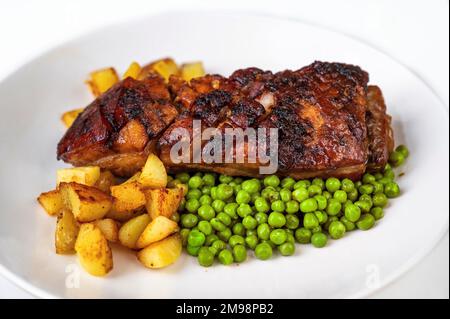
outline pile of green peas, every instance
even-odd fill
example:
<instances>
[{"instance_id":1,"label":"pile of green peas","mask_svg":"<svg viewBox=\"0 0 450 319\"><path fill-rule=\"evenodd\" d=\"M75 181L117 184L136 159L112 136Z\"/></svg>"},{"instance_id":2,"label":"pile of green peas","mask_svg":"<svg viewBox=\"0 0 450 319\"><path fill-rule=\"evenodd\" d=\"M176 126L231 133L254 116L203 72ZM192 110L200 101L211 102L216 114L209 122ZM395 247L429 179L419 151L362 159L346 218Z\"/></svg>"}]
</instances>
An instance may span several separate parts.
<instances>
[{"instance_id":1,"label":"pile of green peas","mask_svg":"<svg viewBox=\"0 0 450 319\"><path fill-rule=\"evenodd\" d=\"M364 174L361 180L356 182L346 178L340 179L332 177L324 180L320 178L298 180L288 177L281 179L275 175L268 176L262 179L235 177L198 172L192 175L188 173L180 173L171 178L169 185L186 184L188 189L175 218L180 224L181 228L180 232L183 244L188 254L196 256L200 265L208 268L216 260L225 265L244 262L247 258L249 251L253 251L254 256L261 260L269 260L276 250L283 256L292 256L296 249L295 243L310 244L318 248L326 247L329 239L341 239L346 233L356 229L369 230L382 218L389 199L400 196L400 188L396 182L393 168L403 164L410 152L404 145L400 145L391 153L389 162L382 172Z\"/></svg>"}]
</instances>

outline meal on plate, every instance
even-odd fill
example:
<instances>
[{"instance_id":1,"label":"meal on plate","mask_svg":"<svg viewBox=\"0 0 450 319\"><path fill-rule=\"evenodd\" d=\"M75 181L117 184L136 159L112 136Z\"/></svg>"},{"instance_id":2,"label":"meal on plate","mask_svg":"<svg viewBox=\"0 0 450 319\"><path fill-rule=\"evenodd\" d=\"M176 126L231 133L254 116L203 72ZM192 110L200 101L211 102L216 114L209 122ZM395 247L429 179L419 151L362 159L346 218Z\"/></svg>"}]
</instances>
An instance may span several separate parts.
<instances>
[{"instance_id":1,"label":"meal on plate","mask_svg":"<svg viewBox=\"0 0 450 319\"><path fill-rule=\"evenodd\" d=\"M142 66L133 61L121 79L113 67L92 72L87 83L96 99L86 107L63 113L62 120L68 129L57 145L57 158L75 166L57 171L56 188L39 196L38 200L48 214L56 217L55 246L57 255L76 253L83 268L92 275L103 276L113 269L112 243L117 243L135 252L139 261L148 268L161 268L176 262L184 246L188 254L196 256L201 266L211 266L216 260L225 265L244 262L250 250L257 259L267 260L277 251L285 257L295 254L296 242L320 248L326 246L329 238L338 239L354 229L369 230L383 216L388 200L401 194L393 172L410 154L403 144L395 148L391 123L380 87L368 85L369 75L357 66L339 63L316 62L299 70L274 73L256 68L239 69L227 77L205 74L201 61L178 66L170 57Z\"/></svg>"}]
</instances>

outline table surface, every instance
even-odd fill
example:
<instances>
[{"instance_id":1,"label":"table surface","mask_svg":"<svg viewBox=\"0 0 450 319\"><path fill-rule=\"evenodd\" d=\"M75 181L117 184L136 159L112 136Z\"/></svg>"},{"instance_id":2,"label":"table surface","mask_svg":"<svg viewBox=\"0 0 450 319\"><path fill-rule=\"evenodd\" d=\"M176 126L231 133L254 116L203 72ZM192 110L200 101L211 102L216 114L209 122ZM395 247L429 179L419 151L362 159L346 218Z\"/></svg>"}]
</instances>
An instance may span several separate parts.
<instances>
[{"instance_id":1,"label":"table surface","mask_svg":"<svg viewBox=\"0 0 450 319\"><path fill-rule=\"evenodd\" d=\"M34 1L0 1L0 37L2 44L0 64L0 80L24 63L43 52L63 42L101 26L168 10L196 9L205 10L237 10L293 18L343 32L376 47L401 62L424 80L448 108L449 102L449 2L445 0L420 1L416 0L368 0L364 1L352 0L335 1L331 0L305 1L286 0L281 2L265 0L249 1L230 0L220 2L169 0L160 1L128 0L125 7L123 1L107 0L95 1L91 0L67 1L48 0ZM369 297L373 298L449 298L449 232L425 258L399 279ZM15 286L4 278L0 276L0 298L34 298L30 294Z\"/></svg>"}]
</instances>

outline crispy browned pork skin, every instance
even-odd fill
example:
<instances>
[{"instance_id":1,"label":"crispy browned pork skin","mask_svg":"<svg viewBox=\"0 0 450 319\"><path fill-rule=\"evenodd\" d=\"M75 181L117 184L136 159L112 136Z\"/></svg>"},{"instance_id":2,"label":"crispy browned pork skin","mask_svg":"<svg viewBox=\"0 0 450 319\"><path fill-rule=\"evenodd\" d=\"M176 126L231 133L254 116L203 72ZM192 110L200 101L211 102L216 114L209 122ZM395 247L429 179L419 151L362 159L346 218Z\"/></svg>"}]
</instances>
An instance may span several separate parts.
<instances>
[{"instance_id":1,"label":"crispy browned pork skin","mask_svg":"<svg viewBox=\"0 0 450 319\"><path fill-rule=\"evenodd\" d=\"M212 171L230 175L259 176L259 163L173 163L170 156L170 149L179 140L172 134L176 128L183 128L192 134L192 119L201 120L202 129L213 127L223 131L227 128L277 128L279 133L278 146L278 175L300 178L337 176L357 179L369 168L376 171L385 165L393 143L389 117L379 87L367 86L368 74L356 66L338 63L316 62L299 70L274 73L254 68L238 70L228 78L217 75L207 75L187 83L176 77L172 77L166 86L162 79L154 75L143 81L138 81L128 78L117 84L89 105L69 129L58 145L58 158L75 165L96 165L113 170L116 174L127 176L140 169L149 151L155 151L170 171L195 170ZM245 140L242 146L247 160L251 145ZM209 142L205 141L201 147L206 148Z\"/></svg>"}]
</instances>

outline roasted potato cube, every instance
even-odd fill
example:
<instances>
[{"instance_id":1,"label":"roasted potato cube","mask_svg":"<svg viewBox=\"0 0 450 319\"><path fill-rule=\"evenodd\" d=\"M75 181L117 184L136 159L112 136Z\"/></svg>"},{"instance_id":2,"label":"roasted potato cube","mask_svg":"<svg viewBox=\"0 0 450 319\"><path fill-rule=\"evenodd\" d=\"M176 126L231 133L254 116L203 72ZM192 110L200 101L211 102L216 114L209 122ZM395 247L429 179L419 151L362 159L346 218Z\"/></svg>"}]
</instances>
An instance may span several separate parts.
<instances>
[{"instance_id":1,"label":"roasted potato cube","mask_svg":"<svg viewBox=\"0 0 450 319\"><path fill-rule=\"evenodd\" d=\"M183 190L180 188L174 188L170 189L166 188L161 188L157 189L146 189L145 193L147 201L146 206L147 211L153 220L158 216L163 216L169 218L173 217L172 216L177 210L183 197Z\"/></svg>"},{"instance_id":2,"label":"roasted potato cube","mask_svg":"<svg viewBox=\"0 0 450 319\"><path fill-rule=\"evenodd\" d=\"M139 74L138 79L145 79L148 75L152 73L156 73L160 75L164 78L167 83L170 76L174 75L179 73L178 67L174 60L170 58L166 58L164 59L158 60L147 65L142 68Z\"/></svg>"},{"instance_id":3,"label":"roasted potato cube","mask_svg":"<svg viewBox=\"0 0 450 319\"><path fill-rule=\"evenodd\" d=\"M124 182L123 183L123 184L133 182L139 182L139 180L141 172L138 172L134 174L134 175Z\"/></svg>"},{"instance_id":4,"label":"roasted potato cube","mask_svg":"<svg viewBox=\"0 0 450 319\"><path fill-rule=\"evenodd\" d=\"M166 170L161 160L154 154L150 154L148 157L146 162L139 177L139 182L142 186L156 188L162 187L166 187L168 181Z\"/></svg>"},{"instance_id":5,"label":"roasted potato cube","mask_svg":"<svg viewBox=\"0 0 450 319\"><path fill-rule=\"evenodd\" d=\"M63 113L63 116L62 114L61 119L65 126L68 128L70 127L80 113L83 112L84 108L79 108Z\"/></svg>"},{"instance_id":6,"label":"roasted potato cube","mask_svg":"<svg viewBox=\"0 0 450 319\"><path fill-rule=\"evenodd\" d=\"M52 191L41 193L38 198L38 201L47 213L51 216L53 216L58 215L63 208L64 206L63 202L62 197L59 190L52 190Z\"/></svg>"},{"instance_id":7,"label":"roasted potato cube","mask_svg":"<svg viewBox=\"0 0 450 319\"><path fill-rule=\"evenodd\" d=\"M114 186L111 187L111 195L113 196L114 200L113 206L115 211L130 211L138 209L146 204L145 194L142 192L140 184L137 182L126 182L126 183Z\"/></svg>"},{"instance_id":8,"label":"roasted potato cube","mask_svg":"<svg viewBox=\"0 0 450 319\"><path fill-rule=\"evenodd\" d=\"M67 182L65 183L74 182L85 185L93 186L100 177L100 167L96 166L88 166L84 167L79 167L60 169L57 170L57 186L62 182Z\"/></svg>"},{"instance_id":9,"label":"roasted potato cube","mask_svg":"<svg viewBox=\"0 0 450 319\"><path fill-rule=\"evenodd\" d=\"M92 223L99 228L102 232L106 239L111 242L117 242L118 240L119 227L118 223L114 220L109 218L104 218L106 219L97 220Z\"/></svg>"},{"instance_id":10,"label":"roasted potato cube","mask_svg":"<svg viewBox=\"0 0 450 319\"><path fill-rule=\"evenodd\" d=\"M107 240L100 229L92 223L81 224L79 233L75 245L75 249L79 259L80 263L85 270L92 275L97 276L103 276L113 269L113 264L112 253Z\"/></svg>"},{"instance_id":11,"label":"roasted potato cube","mask_svg":"<svg viewBox=\"0 0 450 319\"><path fill-rule=\"evenodd\" d=\"M124 72L123 79L130 77L136 80L141 70L141 66L136 62L132 62L125 73Z\"/></svg>"},{"instance_id":12,"label":"roasted potato cube","mask_svg":"<svg viewBox=\"0 0 450 319\"><path fill-rule=\"evenodd\" d=\"M136 243L141 234L150 222L150 217L148 214L144 214L131 219L124 224L122 226L119 231L119 239L120 243L126 247L133 249L136 249Z\"/></svg>"},{"instance_id":13,"label":"roasted potato cube","mask_svg":"<svg viewBox=\"0 0 450 319\"><path fill-rule=\"evenodd\" d=\"M90 79L86 81L90 89L94 96L98 96L105 92L115 84L120 81L117 73L114 68L107 68L99 70L90 73Z\"/></svg>"},{"instance_id":14,"label":"roasted potato cube","mask_svg":"<svg viewBox=\"0 0 450 319\"><path fill-rule=\"evenodd\" d=\"M108 218L112 219L119 222L125 222L133 218L146 213L145 209L143 210L141 209L133 211L120 211L120 212L115 210L113 204L113 206L109 212L107 213L105 217Z\"/></svg>"},{"instance_id":15,"label":"roasted potato cube","mask_svg":"<svg viewBox=\"0 0 450 319\"><path fill-rule=\"evenodd\" d=\"M79 225L71 211L67 209L62 209L62 215L58 216L55 234L55 246L57 254L70 254L75 253L75 243L78 235L79 229Z\"/></svg>"},{"instance_id":16,"label":"roasted potato cube","mask_svg":"<svg viewBox=\"0 0 450 319\"><path fill-rule=\"evenodd\" d=\"M192 79L198 77L204 76L206 74L205 73L202 62L196 62L192 63L184 64L181 67L181 76L184 80L188 82Z\"/></svg>"},{"instance_id":17,"label":"roasted potato cube","mask_svg":"<svg viewBox=\"0 0 450 319\"><path fill-rule=\"evenodd\" d=\"M103 218L112 206L112 198L108 195L97 189L97 188L71 182L72 183L61 183L60 186L61 193L63 200L65 206L72 211L76 219L80 222L89 222Z\"/></svg>"},{"instance_id":18,"label":"roasted potato cube","mask_svg":"<svg viewBox=\"0 0 450 319\"><path fill-rule=\"evenodd\" d=\"M144 248L153 243L163 239L167 237L173 233L179 231L178 225L176 222L163 216L158 216L149 223L144 230L138 239L136 243L136 248Z\"/></svg>"},{"instance_id":19,"label":"roasted potato cube","mask_svg":"<svg viewBox=\"0 0 450 319\"><path fill-rule=\"evenodd\" d=\"M102 171L99 176L99 177L93 186L108 194L110 194L111 190L110 191L111 186L113 186L117 184L116 178L115 177L110 171L106 170L107 171Z\"/></svg>"},{"instance_id":20,"label":"roasted potato cube","mask_svg":"<svg viewBox=\"0 0 450 319\"><path fill-rule=\"evenodd\" d=\"M177 233L166 238L162 240L151 244L137 253L137 257L140 262L146 267L151 268L162 268L167 266L173 263L178 259L181 254L182 248L181 236Z\"/></svg>"}]
</instances>

